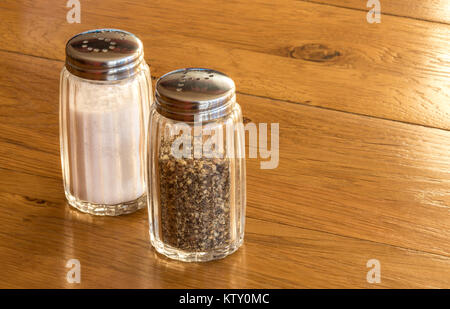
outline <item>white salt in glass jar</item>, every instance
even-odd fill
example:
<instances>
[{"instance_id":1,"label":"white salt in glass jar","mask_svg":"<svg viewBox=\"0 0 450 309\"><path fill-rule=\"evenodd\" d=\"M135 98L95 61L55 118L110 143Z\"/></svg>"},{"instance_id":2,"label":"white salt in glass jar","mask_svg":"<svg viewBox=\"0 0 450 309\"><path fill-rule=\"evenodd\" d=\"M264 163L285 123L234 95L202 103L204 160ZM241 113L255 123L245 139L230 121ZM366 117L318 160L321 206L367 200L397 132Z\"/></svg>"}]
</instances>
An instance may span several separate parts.
<instances>
[{"instance_id":1,"label":"white salt in glass jar","mask_svg":"<svg viewBox=\"0 0 450 309\"><path fill-rule=\"evenodd\" d=\"M70 205L84 212L97 215L119 215L133 212L146 206L146 193L144 167L146 128L148 113L152 98L151 89L150 70L144 60L142 42L131 33L113 29L98 29L78 34L69 40L66 46L66 63L61 73L60 96L60 137L63 178L66 197Z\"/></svg>"}]
</instances>

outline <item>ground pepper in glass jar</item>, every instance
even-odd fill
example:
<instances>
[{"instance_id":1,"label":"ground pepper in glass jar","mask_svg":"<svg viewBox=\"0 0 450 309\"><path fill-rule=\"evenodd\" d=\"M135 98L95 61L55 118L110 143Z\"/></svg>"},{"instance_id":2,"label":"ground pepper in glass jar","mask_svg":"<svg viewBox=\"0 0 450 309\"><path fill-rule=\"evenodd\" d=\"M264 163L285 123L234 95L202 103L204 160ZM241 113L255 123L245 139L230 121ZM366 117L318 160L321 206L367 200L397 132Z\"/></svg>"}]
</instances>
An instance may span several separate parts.
<instances>
[{"instance_id":1,"label":"ground pepper in glass jar","mask_svg":"<svg viewBox=\"0 0 450 309\"><path fill-rule=\"evenodd\" d=\"M245 223L246 188L245 169L245 139L241 108L236 101L235 86L233 80L224 74L215 70L200 68L189 68L177 70L166 74L156 82L155 102L150 113L148 148L147 176L149 187L149 226L150 240L156 251L170 258L188 262L209 261L222 258L236 251L243 244Z\"/></svg>"}]
</instances>

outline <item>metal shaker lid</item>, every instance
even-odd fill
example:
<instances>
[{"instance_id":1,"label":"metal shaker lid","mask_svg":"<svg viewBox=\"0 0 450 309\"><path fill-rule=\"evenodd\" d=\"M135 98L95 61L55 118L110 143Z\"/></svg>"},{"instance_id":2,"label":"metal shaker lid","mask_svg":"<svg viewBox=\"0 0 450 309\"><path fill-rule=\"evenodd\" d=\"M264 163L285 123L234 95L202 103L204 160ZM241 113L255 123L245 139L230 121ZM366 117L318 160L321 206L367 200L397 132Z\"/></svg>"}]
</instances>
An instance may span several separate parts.
<instances>
[{"instance_id":1,"label":"metal shaker lid","mask_svg":"<svg viewBox=\"0 0 450 309\"><path fill-rule=\"evenodd\" d=\"M156 108L159 113L166 117L177 120L191 122L196 119L200 121L208 121L228 115L234 107L235 101L235 85L232 79L223 73L214 70L201 68L187 68L170 72L164 75L157 81L155 95Z\"/></svg>"},{"instance_id":2,"label":"metal shaker lid","mask_svg":"<svg viewBox=\"0 0 450 309\"><path fill-rule=\"evenodd\" d=\"M68 71L79 77L92 80L120 80L132 76L138 72L144 56L142 42L133 34L125 31L114 29L98 29L81 33L71 38L66 45L66 61L65 65Z\"/></svg>"}]
</instances>

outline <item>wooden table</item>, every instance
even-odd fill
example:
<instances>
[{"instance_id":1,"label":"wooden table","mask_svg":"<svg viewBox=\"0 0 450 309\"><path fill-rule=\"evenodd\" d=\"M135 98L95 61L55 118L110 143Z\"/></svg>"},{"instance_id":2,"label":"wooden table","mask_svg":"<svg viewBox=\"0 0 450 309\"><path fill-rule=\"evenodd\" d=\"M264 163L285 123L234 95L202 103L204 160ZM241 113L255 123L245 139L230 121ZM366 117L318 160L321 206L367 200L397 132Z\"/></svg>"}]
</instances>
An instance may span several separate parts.
<instances>
[{"instance_id":1,"label":"wooden table","mask_svg":"<svg viewBox=\"0 0 450 309\"><path fill-rule=\"evenodd\" d=\"M66 1L7 1L0 3L0 287L13 288L450 288L450 4L449 0L381 1L381 23L368 24L366 0L333 0L299 1L290 0L222 1L201 0L103 1L81 0L81 23L68 23ZM150 63L154 81L166 72L183 67L209 67L225 72L236 81L239 101L247 121L280 124L279 167L262 171L259 159L247 159L248 199L245 244L239 251L223 260L201 264L176 262L158 255L149 244L147 210L121 217L95 217L78 212L67 205L63 191L60 164L58 122L59 72L63 66L65 41L78 32L101 27L119 28L135 33L144 41L146 62ZM81 264L81 284L68 283L66 262L77 258ZM369 259L377 259L381 266L381 283L367 283Z\"/></svg>"}]
</instances>

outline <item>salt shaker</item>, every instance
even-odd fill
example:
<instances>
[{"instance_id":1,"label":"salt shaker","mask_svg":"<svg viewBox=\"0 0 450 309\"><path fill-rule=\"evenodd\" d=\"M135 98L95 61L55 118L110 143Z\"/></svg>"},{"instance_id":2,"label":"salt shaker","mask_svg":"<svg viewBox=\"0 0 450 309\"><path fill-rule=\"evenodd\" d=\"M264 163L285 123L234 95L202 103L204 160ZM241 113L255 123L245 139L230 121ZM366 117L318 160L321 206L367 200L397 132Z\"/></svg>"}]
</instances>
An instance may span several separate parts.
<instances>
[{"instance_id":1,"label":"salt shaker","mask_svg":"<svg viewBox=\"0 0 450 309\"><path fill-rule=\"evenodd\" d=\"M60 77L60 137L61 155L65 195L70 205L84 212L96 215L119 215L133 212L146 206L146 192L144 164L146 129L148 114L152 98L151 89L150 70L144 59L142 42L134 35L128 32L114 29L100 29L80 33L69 40L66 46L66 61Z\"/></svg>"},{"instance_id":2,"label":"salt shaker","mask_svg":"<svg viewBox=\"0 0 450 309\"><path fill-rule=\"evenodd\" d=\"M157 82L155 94L155 102L150 113L149 129L152 133L148 140L148 176L150 239L156 250L170 258L186 261L207 261L222 258L236 251L243 244L246 202L244 132L240 105L236 101L234 81L224 74L210 69L190 68L171 72L161 77Z\"/></svg>"}]
</instances>

